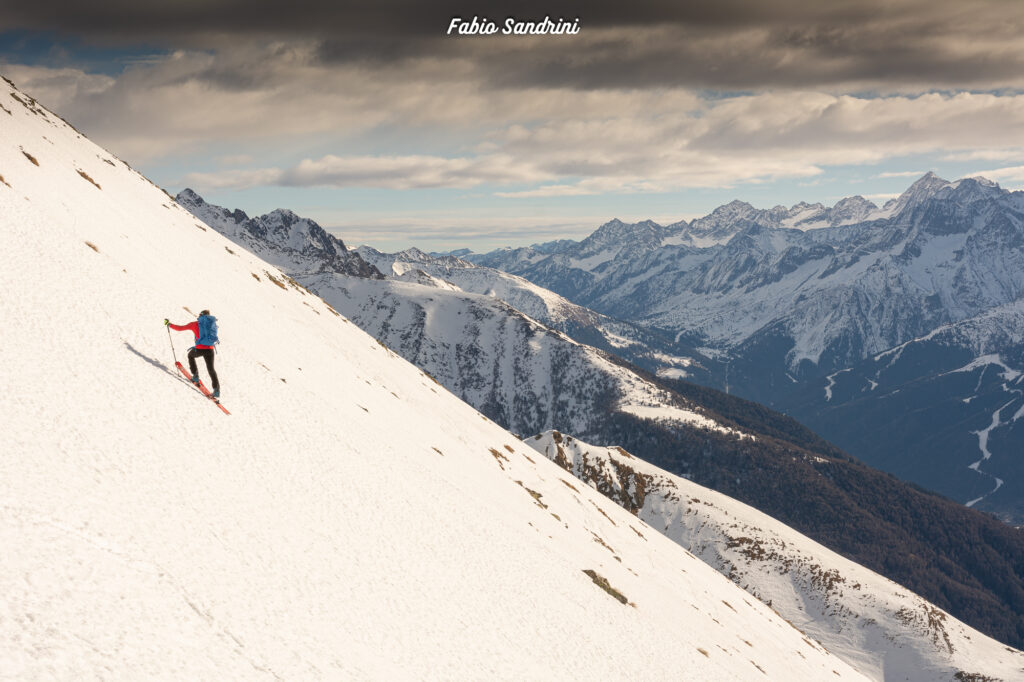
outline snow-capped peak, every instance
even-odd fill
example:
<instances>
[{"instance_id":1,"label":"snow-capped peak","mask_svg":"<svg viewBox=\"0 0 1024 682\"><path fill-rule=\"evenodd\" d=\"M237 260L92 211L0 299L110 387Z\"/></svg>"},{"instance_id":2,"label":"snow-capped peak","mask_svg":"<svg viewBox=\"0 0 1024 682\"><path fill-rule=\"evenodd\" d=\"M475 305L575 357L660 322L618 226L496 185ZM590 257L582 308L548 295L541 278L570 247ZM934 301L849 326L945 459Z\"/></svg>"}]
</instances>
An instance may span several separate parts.
<instances>
[{"instance_id":1,"label":"snow-capped peak","mask_svg":"<svg viewBox=\"0 0 1024 682\"><path fill-rule=\"evenodd\" d=\"M847 197L837 202L832 208L830 212L830 222L835 225L853 224L867 219L873 211L877 210L878 206L874 203L859 195Z\"/></svg>"},{"instance_id":2,"label":"snow-capped peak","mask_svg":"<svg viewBox=\"0 0 1024 682\"><path fill-rule=\"evenodd\" d=\"M909 207L917 205L934 195L940 190L951 185L948 181L941 178L933 172L929 171L916 181L897 198L889 200L882 208L894 216Z\"/></svg>"},{"instance_id":3,"label":"snow-capped peak","mask_svg":"<svg viewBox=\"0 0 1024 682\"><path fill-rule=\"evenodd\" d=\"M191 188L184 188L175 198L179 203L188 202L198 206L206 203L202 197Z\"/></svg>"},{"instance_id":4,"label":"snow-capped peak","mask_svg":"<svg viewBox=\"0 0 1024 682\"><path fill-rule=\"evenodd\" d=\"M382 277L381 273L372 265L365 262L357 251L348 249L341 239L329 233L313 220L301 217L289 209L279 208L259 217L250 218L244 211L237 209L233 211L209 203L191 189L185 189L177 195L176 201L191 214L211 225L234 242L254 251L283 268L291 268L297 261L315 261L314 270L340 272L361 277Z\"/></svg>"}]
</instances>

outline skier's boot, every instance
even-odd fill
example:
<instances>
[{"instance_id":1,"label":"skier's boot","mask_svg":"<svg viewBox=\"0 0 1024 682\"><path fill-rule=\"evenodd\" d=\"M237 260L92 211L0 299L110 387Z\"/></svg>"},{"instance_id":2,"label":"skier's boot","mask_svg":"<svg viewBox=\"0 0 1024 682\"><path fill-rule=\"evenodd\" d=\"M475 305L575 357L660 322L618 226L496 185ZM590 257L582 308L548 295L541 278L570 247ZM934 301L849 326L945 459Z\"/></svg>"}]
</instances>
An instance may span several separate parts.
<instances>
[{"instance_id":1,"label":"skier's boot","mask_svg":"<svg viewBox=\"0 0 1024 682\"><path fill-rule=\"evenodd\" d=\"M200 384L200 378L199 378L197 373L191 377L191 382L197 386Z\"/></svg>"},{"instance_id":2,"label":"skier's boot","mask_svg":"<svg viewBox=\"0 0 1024 682\"><path fill-rule=\"evenodd\" d=\"M220 389L218 388L213 390L211 394L211 398L215 400L220 398Z\"/></svg>"}]
</instances>

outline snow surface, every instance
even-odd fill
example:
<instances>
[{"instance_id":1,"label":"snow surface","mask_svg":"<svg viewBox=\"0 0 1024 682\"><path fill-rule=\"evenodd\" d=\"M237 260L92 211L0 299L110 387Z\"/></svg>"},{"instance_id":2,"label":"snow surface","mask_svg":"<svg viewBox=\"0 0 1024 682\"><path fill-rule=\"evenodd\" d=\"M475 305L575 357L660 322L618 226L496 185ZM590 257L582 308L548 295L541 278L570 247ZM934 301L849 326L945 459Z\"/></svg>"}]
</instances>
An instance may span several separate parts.
<instances>
[{"instance_id":1,"label":"snow surface","mask_svg":"<svg viewBox=\"0 0 1024 682\"><path fill-rule=\"evenodd\" d=\"M999 367L1003 370L1000 375L1004 382L1011 382L1023 375L1020 371L1012 368L1004 362L999 354L985 354L976 358L964 366L946 373L945 374L968 372L991 365Z\"/></svg>"},{"instance_id":2,"label":"snow surface","mask_svg":"<svg viewBox=\"0 0 1024 682\"><path fill-rule=\"evenodd\" d=\"M0 542L9 549L0 556L0 676L18 679L497 679L864 679L697 559L590 489L566 485L564 473L464 404L273 268L193 218L166 194L13 88L0 84L0 217L3 369L1 405L8 456L0 460ZM191 341L178 333L170 343L160 320L187 321L202 307L218 316L223 340L217 362L229 417L209 405L173 368L171 342L180 358ZM583 572L592 569L629 600L623 605Z\"/></svg>"},{"instance_id":3,"label":"snow surface","mask_svg":"<svg viewBox=\"0 0 1024 682\"><path fill-rule=\"evenodd\" d=\"M736 435L742 438L754 439L753 435L744 433L722 426L717 422L695 411L670 405L658 404L649 404L628 400L624 400L617 405L619 410L641 418L655 421L662 420L673 421L687 424L698 427Z\"/></svg>"},{"instance_id":4,"label":"snow surface","mask_svg":"<svg viewBox=\"0 0 1024 682\"><path fill-rule=\"evenodd\" d=\"M386 254L368 247L361 247L360 252L364 259L373 264L383 272L392 274L396 277L403 275L410 267L414 267L452 284L466 292L486 295L501 299L517 310L549 326L561 324L569 320L596 326L609 321L597 313L572 303L566 299L521 277L488 267L480 266L455 258L436 258L415 249L393 254ZM603 330L598 330L608 338L610 333Z\"/></svg>"},{"instance_id":5,"label":"snow surface","mask_svg":"<svg viewBox=\"0 0 1024 682\"><path fill-rule=\"evenodd\" d=\"M551 330L493 297L459 291L446 291L393 280L374 280L322 273L302 278L303 283L375 337L381 339L469 403L480 406L492 403L517 407L528 401L526 413L535 410L579 431L588 434L600 418L599 403L609 388L617 398L616 409L642 418L688 424L746 438L754 438L702 414L698 405L679 406L675 397L599 352ZM523 433L521 421L511 412L506 423Z\"/></svg>"},{"instance_id":6,"label":"snow surface","mask_svg":"<svg viewBox=\"0 0 1024 682\"><path fill-rule=\"evenodd\" d=\"M668 355L669 354L653 351L648 354L649 356L658 361L664 364L672 366L688 367L693 364L693 359L689 357Z\"/></svg>"},{"instance_id":7,"label":"snow surface","mask_svg":"<svg viewBox=\"0 0 1024 682\"><path fill-rule=\"evenodd\" d=\"M989 676L983 679L1024 680L1024 655L980 633L901 586L837 554L756 509L638 459L620 448L594 446L567 435L550 431L525 440L533 448L634 513L640 519L700 557L773 608L808 635L871 679L882 681L920 681L951 680L958 671ZM829 459L814 457L826 472Z\"/></svg>"},{"instance_id":8,"label":"snow surface","mask_svg":"<svg viewBox=\"0 0 1024 682\"><path fill-rule=\"evenodd\" d=\"M845 369L831 374L826 377L828 384L824 387L825 401L831 401L832 395L832 391L836 384L835 377L843 373L851 371L850 369Z\"/></svg>"}]
</instances>

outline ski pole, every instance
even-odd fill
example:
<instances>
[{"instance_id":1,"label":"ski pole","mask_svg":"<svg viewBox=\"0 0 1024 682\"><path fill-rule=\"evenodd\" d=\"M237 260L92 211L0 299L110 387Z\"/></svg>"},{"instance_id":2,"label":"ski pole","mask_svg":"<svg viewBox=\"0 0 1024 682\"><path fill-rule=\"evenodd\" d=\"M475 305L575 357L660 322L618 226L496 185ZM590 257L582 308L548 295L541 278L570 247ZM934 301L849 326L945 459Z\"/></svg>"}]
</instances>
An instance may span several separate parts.
<instances>
[{"instance_id":1,"label":"ski pole","mask_svg":"<svg viewBox=\"0 0 1024 682\"><path fill-rule=\"evenodd\" d=\"M173 341L171 336L169 326L167 326L167 331L169 339L169 342L171 346L172 350L172 354L174 358L176 366L178 363L176 356L176 353L173 345Z\"/></svg>"}]
</instances>

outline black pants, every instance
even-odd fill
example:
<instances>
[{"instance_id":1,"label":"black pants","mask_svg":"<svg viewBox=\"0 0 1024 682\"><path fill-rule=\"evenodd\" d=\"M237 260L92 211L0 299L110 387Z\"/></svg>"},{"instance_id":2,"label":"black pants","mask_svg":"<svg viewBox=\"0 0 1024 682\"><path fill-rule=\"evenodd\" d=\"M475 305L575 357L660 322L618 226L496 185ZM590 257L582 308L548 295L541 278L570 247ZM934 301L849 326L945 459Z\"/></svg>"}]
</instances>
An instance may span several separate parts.
<instances>
[{"instance_id":1,"label":"black pants","mask_svg":"<svg viewBox=\"0 0 1024 682\"><path fill-rule=\"evenodd\" d=\"M219 381L214 366L214 359L215 353L213 349L198 349L193 347L188 354L188 362L190 371L193 377L197 377L197 370L196 357L203 357L205 361L207 370L210 376L213 390L219 390Z\"/></svg>"}]
</instances>

